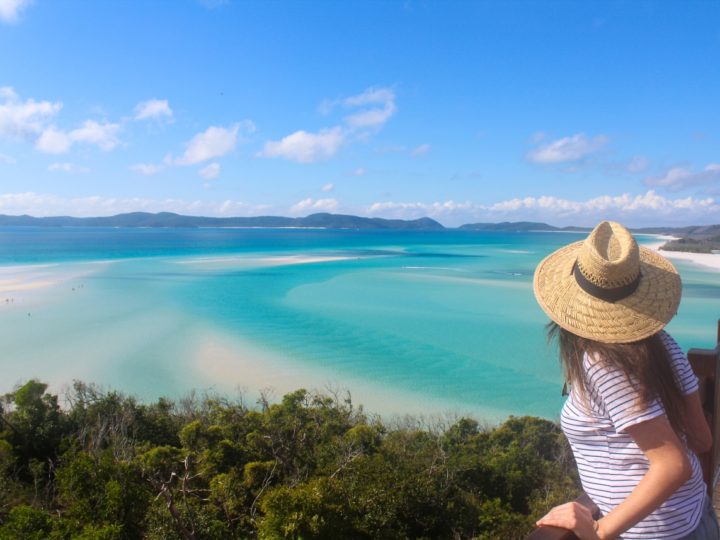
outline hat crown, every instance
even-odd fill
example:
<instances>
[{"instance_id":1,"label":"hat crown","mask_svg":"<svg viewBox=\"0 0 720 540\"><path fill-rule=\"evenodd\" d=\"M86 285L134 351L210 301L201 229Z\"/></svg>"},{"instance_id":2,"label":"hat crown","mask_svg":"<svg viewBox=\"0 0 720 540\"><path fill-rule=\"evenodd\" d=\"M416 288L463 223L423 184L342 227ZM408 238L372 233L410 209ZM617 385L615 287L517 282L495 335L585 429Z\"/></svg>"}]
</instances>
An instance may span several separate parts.
<instances>
[{"instance_id":1,"label":"hat crown","mask_svg":"<svg viewBox=\"0 0 720 540\"><path fill-rule=\"evenodd\" d=\"M625 286L637 279L640 272L640 251L637 243L630 232L618 222L604 221L597 226L586 239L578 253L577 266L584 277L596 286L609 289Z\"/></svg>"}]
</instances>

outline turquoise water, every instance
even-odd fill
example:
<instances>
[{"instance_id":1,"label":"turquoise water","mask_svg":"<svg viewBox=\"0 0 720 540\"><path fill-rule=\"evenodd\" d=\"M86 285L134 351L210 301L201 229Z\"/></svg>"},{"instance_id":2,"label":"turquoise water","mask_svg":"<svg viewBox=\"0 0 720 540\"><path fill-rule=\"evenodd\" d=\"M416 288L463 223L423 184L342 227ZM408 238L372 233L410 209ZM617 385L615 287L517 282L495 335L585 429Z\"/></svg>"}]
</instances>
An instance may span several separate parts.
<instances>
[{"instance_id":1,"label":"turquoise water","mask_svg":"<svg viewBox=\"0 0 720 540\"><path fill-rule=\"evenodd\" d=\"M513 413L558 417L562 380L555 352L546 345L543 326L546 319L532 295L532 271L548 252L584 236L570 233L483 233L459 231L419 232L238 229L68 229L0 228L0 303L0 330L4 351L1 373L4 392L33 375L60 387L75 378L111 386L149 400L165 394L177 398L192 389L257 393L261 388L274 388L277 394L299 386L345 388L371 412L435 414L450 411L496 420ZM688 263L676 263L684 281L684 303L669 329L684 347L714 347L720 292L720 274Z\"/></svg>"}]
</instances>

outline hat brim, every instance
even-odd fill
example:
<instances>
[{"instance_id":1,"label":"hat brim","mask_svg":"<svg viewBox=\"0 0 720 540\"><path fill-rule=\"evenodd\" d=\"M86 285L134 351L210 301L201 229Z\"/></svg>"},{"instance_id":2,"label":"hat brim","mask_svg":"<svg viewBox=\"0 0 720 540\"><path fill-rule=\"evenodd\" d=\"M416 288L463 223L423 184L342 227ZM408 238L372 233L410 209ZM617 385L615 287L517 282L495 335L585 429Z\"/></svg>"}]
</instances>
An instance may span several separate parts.
<instances>
[{"instance_id":1,"label":"hat brim","mask_svg":"<svg viewBox=\"0 0 720 540\"><path fill-rule=\"evenodd\" d=\"M577 283L573 274L573 268L583 242L579 241L561 248L544 259L538 266L534 275L533 285L536 298L541 307L554 322L578 336L606 343L627 343L640 340L659 332L675 315L680 301L682 284L678 272L668 260L648 248L640 247L640 257L641 277L637 288L634 293L621 300L610 302L599 299L585 292Z\"/></svg>"}]
</instances>

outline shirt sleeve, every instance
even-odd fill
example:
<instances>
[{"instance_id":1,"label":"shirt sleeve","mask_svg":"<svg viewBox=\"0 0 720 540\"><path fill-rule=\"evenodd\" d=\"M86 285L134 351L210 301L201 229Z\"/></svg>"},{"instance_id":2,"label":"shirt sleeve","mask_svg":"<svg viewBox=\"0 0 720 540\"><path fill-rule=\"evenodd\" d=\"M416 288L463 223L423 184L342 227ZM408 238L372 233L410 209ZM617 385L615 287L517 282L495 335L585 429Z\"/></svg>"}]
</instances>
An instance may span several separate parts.
<instances>
[{"instance_id":1,"label":"shirt sleeve","mask_svg":"<svg viewBox=\"0 0 720 540\"><path fill-rule=\"evenodd\" d=\"M689 363L686 356L675 340L666 332L662 331L660 335L663 342L669 354L676 380L683 395L688 395L698 390L699 387L697 378Z\"/></svg>"},{"instance_id":2,"label":"shirt sleeve","mask_svg":"<svg viewBox=\"0 0 720 540\"><path fill-rule=\"evenodd\" d=\"M607 366L604 362L592 359L585 354L585 362L589 392L597 401L601 403L616 432L621 432L634 425L664 415L665 411L661 403L656 399L644 406L640 406L640 394L638 390L639 385L636 380L628 378L621 370Z\"/></svg>"}]
</instances>

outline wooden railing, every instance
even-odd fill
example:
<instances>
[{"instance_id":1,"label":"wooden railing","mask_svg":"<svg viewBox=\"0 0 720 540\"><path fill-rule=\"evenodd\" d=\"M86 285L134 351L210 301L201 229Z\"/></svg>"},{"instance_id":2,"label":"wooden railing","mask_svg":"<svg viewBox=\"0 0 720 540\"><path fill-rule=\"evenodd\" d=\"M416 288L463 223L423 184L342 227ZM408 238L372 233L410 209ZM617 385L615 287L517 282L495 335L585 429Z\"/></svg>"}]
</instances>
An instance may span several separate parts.
<instances>
[{"instance_id":1,"label":"wooden railing","mask_svg":"<svg viewBox=\"0 0 720 540\"><path fill-rule=\"evenodd\" d=\"M693 348L688 351L688 358L693 369L698 378L700 386L700 394L704 410L711 430L713 443L710 450L698 456L702 465L705 482L708 487L708 492L711 498L717 482L720 463L720 323L718 320L717 341L716 349L699 349Z\"/></svg>"},{"instance_id":2,"label":"wooden railing","mask_svg":"<svg viewBox=\"0 0 720 540\"><path fill-rule=\"evenodd\" d=\"M715 349L700 349L692 348L687 352L688 359L698 379L700 387L699 391L706 416L711 429L713 443L710 450L698 456L703 469L703 475L711 498L717 482L720 471L720 321L718 321L717 342ZM554 527L545 526L536 528L525 540L577 540L576 535L570 530ZM576 501L591 509L595 518L599 517L599 511L590 498L583 493Z\"/></svg>"}]
</instances>

